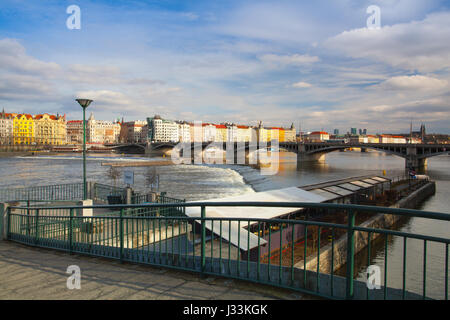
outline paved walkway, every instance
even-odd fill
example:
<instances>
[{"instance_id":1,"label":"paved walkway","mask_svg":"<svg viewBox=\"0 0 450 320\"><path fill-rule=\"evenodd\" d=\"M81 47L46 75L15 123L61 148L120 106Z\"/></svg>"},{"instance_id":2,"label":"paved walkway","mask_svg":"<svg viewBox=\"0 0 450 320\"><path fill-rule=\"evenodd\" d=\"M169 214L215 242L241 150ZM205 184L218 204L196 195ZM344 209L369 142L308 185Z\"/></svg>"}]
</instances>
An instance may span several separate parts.
<instances>
[{"instance_id":1,"label":"paved walkway","mask_svg":"<svg viewBox=\"0 0 450 320\"><path fill-rule=\"evenodd\" d=\"M107 259L77 255L71 255L67 253L31 247L7 241L0 241L0 299L43 299L47 300L66 299L85 299L89 300L98 299L102 300L115 299L153 300L158 299L224 299L249 300L272 299L307 299L311 298L292 291L223 278L210 277L202 279L198 274L141 265L129 264ZM81 289L68 290L66 284L69 276L66 272L68 265L78 265L81 270Z\"/></svg>"}]
</instances>

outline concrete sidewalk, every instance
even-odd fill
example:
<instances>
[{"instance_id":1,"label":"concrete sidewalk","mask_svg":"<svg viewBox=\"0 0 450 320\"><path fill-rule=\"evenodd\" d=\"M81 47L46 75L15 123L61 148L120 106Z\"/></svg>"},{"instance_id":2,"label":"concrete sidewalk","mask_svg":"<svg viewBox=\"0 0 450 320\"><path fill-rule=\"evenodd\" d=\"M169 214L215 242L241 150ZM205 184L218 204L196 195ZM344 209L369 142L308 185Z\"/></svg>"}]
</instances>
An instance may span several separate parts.
<instances>
[{"instance_id":1,"label":"concrete sidewalk","mask_svg":"<svg viewBox=\"0 0 450 320\"><path fill-rule=\"evenodd\" d=\"M7 241L0 241L0 299L36 299L53 300L78 299L89 300L98 299L102 300L115 299L153 300L158 299L230 299L234 300L287 299L311 299L311 297L295 292L241 281L210 277L202 279L199 274L141 265L129 264L107 259L77 255L71 255L67 253L31 247ZM68 290L66 284L69 276L66 272L68 265L78 265L81 270L81 289Z\"/></svg>"}]
</instances>

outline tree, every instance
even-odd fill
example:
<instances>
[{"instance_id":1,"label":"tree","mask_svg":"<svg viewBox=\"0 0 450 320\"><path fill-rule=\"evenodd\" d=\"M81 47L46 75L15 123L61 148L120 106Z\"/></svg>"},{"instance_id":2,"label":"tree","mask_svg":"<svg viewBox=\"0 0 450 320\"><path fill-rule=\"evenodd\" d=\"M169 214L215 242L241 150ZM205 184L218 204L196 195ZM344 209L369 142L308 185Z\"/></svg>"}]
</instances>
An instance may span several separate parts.
<instances>
[{"instance_id":1,"label":"tree","mask_svg":"<svg viewBox=\"0 0 450 320\"><path fill-rule=\"evenodd\" d=\"M108 171L108 175L111 180L113 180L114 190L115 192L117 185L117 179L119 179L121 175L121 172L115 167L113 166L112 165Z\"/></svg>"},{"instance_id":2,"label":"tree","mask_svg":"<svg viewBox=\"0 0 450 320\"><path fill-rule=\"evenodd\" d=\"M151 188L151 191L153 191L153 187L156 185L158 189L159 187L159 175L157 172L155 167L149 167L146 172L145 174L146 182L148 188Z\"/></svg>"}]
</instances>

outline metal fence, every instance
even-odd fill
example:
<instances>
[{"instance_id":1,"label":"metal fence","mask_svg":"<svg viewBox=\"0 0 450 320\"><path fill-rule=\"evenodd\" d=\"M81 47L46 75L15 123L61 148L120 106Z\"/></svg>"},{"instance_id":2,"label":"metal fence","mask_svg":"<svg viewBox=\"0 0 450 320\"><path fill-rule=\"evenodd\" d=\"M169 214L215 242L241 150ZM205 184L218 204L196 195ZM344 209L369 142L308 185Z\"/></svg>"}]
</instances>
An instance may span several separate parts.
<instances>
[{"instance_id":1,"label":"metal fence","mask_svg":"<svg viewBox=\"0 0 450 320\"><path fill-rule=\"evenodd\" d=\"M0 189L0 202L11 201L32 200L41 201L64 200L68 200L83 199L83 183L72 183L70 184L64 184L45 186L37 186L21 188L6 188Z\"/></svg>"},{"instance_id":2,"label":"metal fence","mask_svg":"<svg viewBox=\"0 0 450 320\"><path fill-rule=\"evenodd\" d=\"M231 203L200 202L192 203L152 204L109 206L94 206L85 208L113 208L120 210L118 215L87 217L75 215L79 207L59 207L70 212L70 216L46 216L41 213L47 207L9 207L7 213L7 239L30 245L111 258L127 261L198 272L206 274L250 281L285 288L332 299L429 299L427 292L427 270L429 255L427 251L431 243L437 244L445 262L438 269L443 279L442 299L448 300L449 238L445 238L355 225L355 218L361 214L371 215L384 214L409 217L418 217L441 221L450 221L450 214L414 210L367 206L320 203L299 203L241 202ZM386 258L384 266L384 282L379 290L369 290L366 283L355 279L355 237L357 233L364 234L367 239L368 265L373 247L371 240L377 237L384 243L384 253L387 258L388 237L399 237L404 241L403 256L395 257L403 267L403 285L401 289L390 287L388 282L389 264ZM346 223L333 223L303 220L206 217L206 208L223 206L244 207L278 207L315 209L345 215ZM406 282L408 242L413 239L423 242L423 273L422 292L408 291ZM154 214L128 214L142 210L153 210L181 207L197 207L201 213L198 217L176 216L158 216ZM329 241L331 252L329 272L320 271L324 262L321 256L322 244ZM336 275L334 265L338 254L346 260L346 276ZM318 260L314 270L308 269L307 262L312 257ZM336 250L342 239L345 239L346 246Z\"/></svg>"}]
</instances>

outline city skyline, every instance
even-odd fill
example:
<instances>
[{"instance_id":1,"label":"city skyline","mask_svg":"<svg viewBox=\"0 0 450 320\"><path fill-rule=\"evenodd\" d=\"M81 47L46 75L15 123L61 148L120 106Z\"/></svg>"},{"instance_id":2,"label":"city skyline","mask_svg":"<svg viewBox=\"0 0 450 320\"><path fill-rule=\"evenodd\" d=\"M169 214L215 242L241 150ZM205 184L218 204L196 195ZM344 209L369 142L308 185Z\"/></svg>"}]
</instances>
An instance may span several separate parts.
<instances>
[{"instance_id":1,"label":"city skyline","mask_svg":"<svg viewBox=\"0 0 450 320\"><path fill-rule=\"evenodd\" d=\"M344 133L352 127L365 128L370 132L409 132L410 120L417 125L424 122L429 132L449 133L450 106L449 102L450 60L450 10L445 1L348 1L337 4L321 2L317 5L281 1L275 5L264 1L233 1L222 3L200 1L193 3L170 1L154 3L129 3L125 1L75 1L81 10L81 30L69 30L66 26L68 2L60 3L53 1L43 5L36 1L27 1L19 6L17 1L5 0L0 6L0 106L11 112L67 114L68 119L80 119L81 110L73 99L80 96L95 100L90 109L100 119L143 119L152 114L165 114L164 118L219 123L225 121L256 126L259 119L269 126L289 126L292 122L306 131L339 129ZM381 11L381 30L371 30L366 27L368 5L378 5Z\"/></svg>"}]
</instances>

